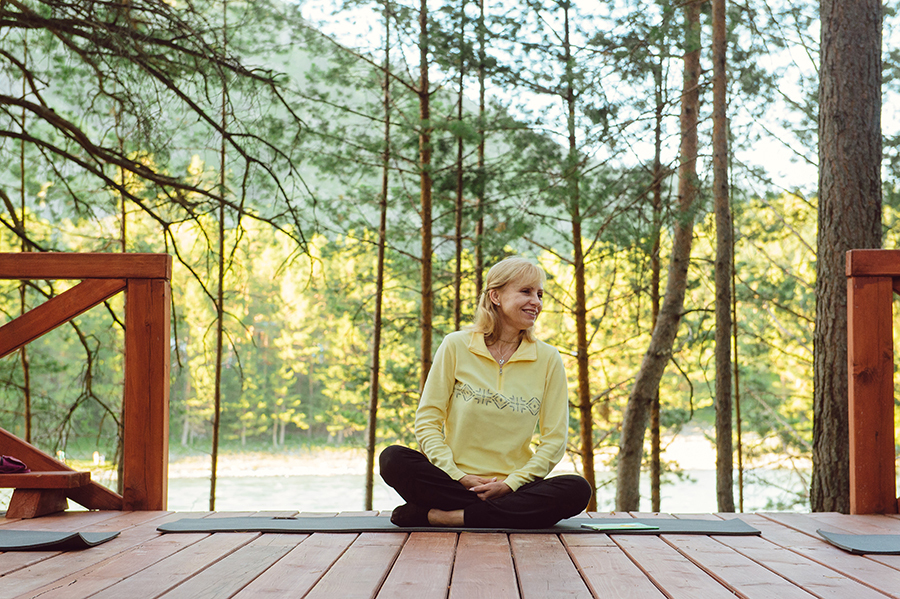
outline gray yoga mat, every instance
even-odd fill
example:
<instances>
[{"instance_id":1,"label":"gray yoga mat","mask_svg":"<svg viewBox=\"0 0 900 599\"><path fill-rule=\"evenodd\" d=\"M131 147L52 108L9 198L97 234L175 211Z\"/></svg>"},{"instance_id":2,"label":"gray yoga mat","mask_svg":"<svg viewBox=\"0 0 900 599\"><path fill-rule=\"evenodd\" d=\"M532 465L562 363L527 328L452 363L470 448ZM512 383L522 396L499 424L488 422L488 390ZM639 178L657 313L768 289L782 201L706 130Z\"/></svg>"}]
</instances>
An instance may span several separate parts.
<instances>
[{"instance_id":1,"label":"gray yoga mat","mask_svg":"<svg viewBox=\"0 0 900 599\"><path fill-rule=\"evenodd\" d=\"M348 516L344 517L296 517L290 518L252 517L186 518L166 523L158 527L159 531L168 533L185 532L253 532L286 533L347 532L493 532L516 533L559 533L648 534L757 535L759 531L737 518L728 520L611 518L591 518L581 517L564 520L551 528L538 529L419 527L396 527L386 517L364 516ZM600 531L581 527L586 524L620 525L626 528ZM637 523L643 523L650 528L630 528Z\"/></svg>"},{"instance_id":2,"label":"gray yoga mat","mask_svg":"<svg viewBox=\"0 0 900 599\"><path fill-rule=\"evenodd\" d=\"M854 554L873 554L900 555L900 534L871 534L867 535L845 534L826 531L819 529L817 533L830 543L844 550Z\"/></svg>"},{"instance_id":3,"label":"gray yoga mat","mask_svg":"<svg viewBox=\"0 0 900 599\"><path fill-rule=\"evenodd\" d=\"M100 533L92 533L15 530L4 530L0 527L0 551L68 551L88 548L110 540L118 536L120 532Z\"/></svg>"}]
</instances>

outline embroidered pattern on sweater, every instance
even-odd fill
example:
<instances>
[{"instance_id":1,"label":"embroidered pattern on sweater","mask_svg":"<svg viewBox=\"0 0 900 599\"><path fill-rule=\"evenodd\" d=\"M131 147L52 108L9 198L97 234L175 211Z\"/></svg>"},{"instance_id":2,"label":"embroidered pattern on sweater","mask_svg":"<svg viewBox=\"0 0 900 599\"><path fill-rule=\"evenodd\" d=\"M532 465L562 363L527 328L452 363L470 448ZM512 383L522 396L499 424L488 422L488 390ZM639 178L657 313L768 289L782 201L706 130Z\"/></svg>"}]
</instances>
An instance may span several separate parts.
<instances>
[{"instance_id":1,"label":"embroidered pattern on sweater","mask_svg":"<svg viewBox=\"0 0 900 599\"><path fill-rule=\"evenodd\" d=\"M527 398L513 395L508 396L482 388L474 388L469 385L457 381L454 387L454 399L458 398L467 402L474 401L480 405L490 405L501 411L508 409L518 413L523 413L527 412L534 416L538 415L541 403L540 399L536 397Z\"/></svg>"}]
</instances>

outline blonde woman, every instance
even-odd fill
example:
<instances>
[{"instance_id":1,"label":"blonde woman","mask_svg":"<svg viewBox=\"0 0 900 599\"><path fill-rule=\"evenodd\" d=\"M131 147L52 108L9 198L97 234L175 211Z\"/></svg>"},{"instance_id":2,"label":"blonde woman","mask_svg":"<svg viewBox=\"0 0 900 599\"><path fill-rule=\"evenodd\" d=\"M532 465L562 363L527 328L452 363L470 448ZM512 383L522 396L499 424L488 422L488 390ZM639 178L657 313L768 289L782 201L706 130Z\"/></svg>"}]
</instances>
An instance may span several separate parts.
<instances>
[{"instance_id":1,"label":"blonde woman","mask_svg":"<svg viewBox=\"0 0 900 599\"><path fill-rule=\"evenodd\" d=\"M540 267L518 256L501 261L489 270L472 327L447 335L437 351L416 413L415 432L421 452L399 446L387 447L380 456L381 477L408 502L394 509L391 520L400 527L439 526L527 529L544 528L584 511L593 490L583 478L572 474L546 478L565 453L568 424L567 378L558 350L534 337L533 328L542 308L545 273ZM531 449L535 430L538 436L535 449Z\"/></svg>"}]
</instances>

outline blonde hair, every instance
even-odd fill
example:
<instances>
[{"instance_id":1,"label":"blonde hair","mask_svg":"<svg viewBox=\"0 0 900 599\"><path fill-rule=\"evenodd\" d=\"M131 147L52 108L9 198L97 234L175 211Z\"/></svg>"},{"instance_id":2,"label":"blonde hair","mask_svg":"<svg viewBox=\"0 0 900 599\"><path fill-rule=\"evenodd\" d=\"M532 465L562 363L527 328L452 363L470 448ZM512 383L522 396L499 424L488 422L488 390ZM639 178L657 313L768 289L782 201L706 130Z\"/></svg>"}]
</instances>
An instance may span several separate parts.
<instances>
[{"instance_id":1,"label":"blonde hair","mask_svg":"<svg viewBox=\"0 0 900 599\"><path fill-rule=\"evenodd\" d=\"M485 335L485 341L489 345L497 341L499 323L498 308L491 300L490 295L491 290L500 289L513 282L521 282L528 285L543 287L546 277L544 270L538 265L522 257L512 256L497 263L488 271L484 284L484 289L479 299L473 324L470 328ZM530 341L534 341L533 325L524 331L524 338Z\"/></svg>"}]
</instances>

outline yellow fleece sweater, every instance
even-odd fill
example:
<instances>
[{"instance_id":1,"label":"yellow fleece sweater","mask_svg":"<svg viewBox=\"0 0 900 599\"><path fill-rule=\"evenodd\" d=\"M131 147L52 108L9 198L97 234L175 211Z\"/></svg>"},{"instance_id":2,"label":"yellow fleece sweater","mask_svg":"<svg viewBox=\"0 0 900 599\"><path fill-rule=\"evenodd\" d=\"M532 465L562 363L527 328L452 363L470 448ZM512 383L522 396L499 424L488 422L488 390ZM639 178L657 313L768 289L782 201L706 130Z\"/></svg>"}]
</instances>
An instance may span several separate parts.
<instances>
[{"instance_id":1,"label":"yellow fleece sweater","mask_svg":"<svg viewBox=\"0 0 900 599\"><path fill-rule=\"evenodd\" d=\"M468 331L450 333L440 345L424 387L416 416L415 431L419 446L432 463L457 480L468 474L504 480L514 491L524 484L547 476L564 455L568 428L567 380L561 357L556 349L546 343L524 341L501 369L486 347L483 334ZM539 435L536 450L532 451L531 442L536 429Z\"/></svg>"}]
</instances>

